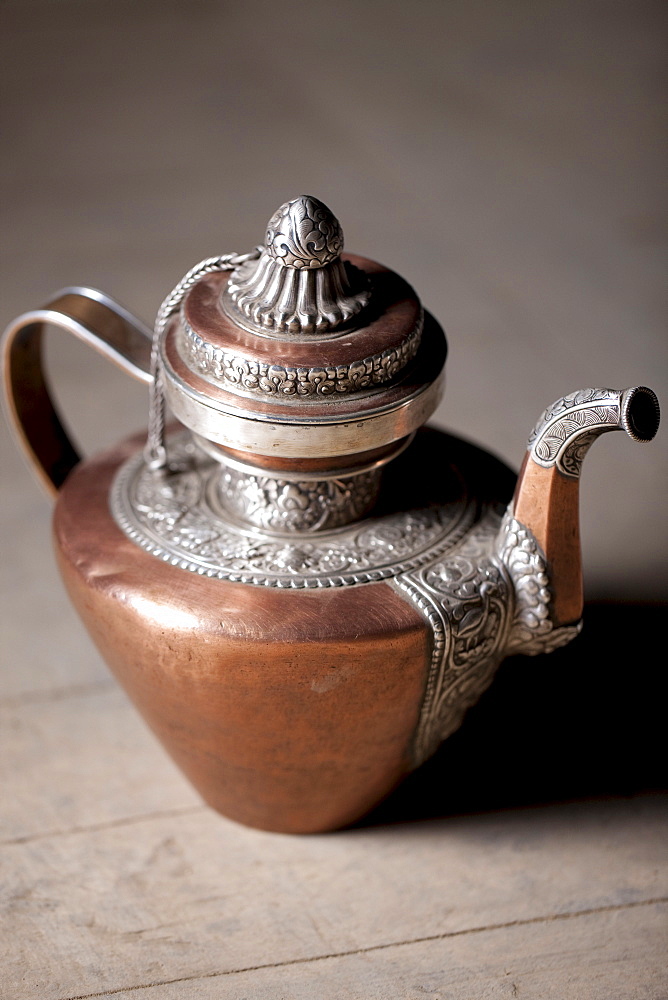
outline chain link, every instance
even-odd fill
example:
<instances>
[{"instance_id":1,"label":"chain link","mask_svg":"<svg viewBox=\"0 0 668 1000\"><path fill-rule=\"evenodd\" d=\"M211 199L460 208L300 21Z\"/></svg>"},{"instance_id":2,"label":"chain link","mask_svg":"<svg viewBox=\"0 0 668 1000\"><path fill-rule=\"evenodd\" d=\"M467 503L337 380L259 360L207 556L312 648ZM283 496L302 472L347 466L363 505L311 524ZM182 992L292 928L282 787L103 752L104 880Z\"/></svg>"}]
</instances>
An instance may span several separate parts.
<instances>
[{"instance_id":1,"label":"chain link","mask_svg":"<svg viewBox=\"0 0 668 1000\"><path fill-rule=\"evenodd\" d=\"M185 295L204 275L215 272L233 270L249 260L257 259L262 251L262 247L256 247L253 251L243 254L230 253L208 258L202 261L187 272L161 304L155 321L150 363L150 370L152 377L149 400L148 434L144 454L146 465L152 471L161 471L168 464L164 440L165 409L164 390L164 376L160 356L160 341L167 324L173 315L178 312Z\"/></svg>"}]
</instances>

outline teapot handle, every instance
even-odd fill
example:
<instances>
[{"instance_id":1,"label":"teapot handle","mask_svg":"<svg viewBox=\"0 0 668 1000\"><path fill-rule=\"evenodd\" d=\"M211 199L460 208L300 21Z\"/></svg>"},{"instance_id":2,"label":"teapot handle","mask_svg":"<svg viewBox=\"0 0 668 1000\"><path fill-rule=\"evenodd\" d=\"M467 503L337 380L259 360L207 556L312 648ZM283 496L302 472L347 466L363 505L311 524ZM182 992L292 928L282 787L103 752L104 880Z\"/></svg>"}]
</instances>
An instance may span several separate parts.
<instances>
[{"instance_id":1,"label":"teapot handle","mask_svg":"<svg viewBox=\"0 0 668 1000\"><path fill-rule=\"evenodd\" d=\"M109 297L93 288L70 287L60 290L44 308L22 314L9 325L3 339L5 397L10 424L29 463L50 496L55 496L69 473L80 460L51 398L42 363L42 333L46 324L62 328L84 342L132 376L145 383L151 383L150 364L152 331Z\"/></svg>"}]
</instances>

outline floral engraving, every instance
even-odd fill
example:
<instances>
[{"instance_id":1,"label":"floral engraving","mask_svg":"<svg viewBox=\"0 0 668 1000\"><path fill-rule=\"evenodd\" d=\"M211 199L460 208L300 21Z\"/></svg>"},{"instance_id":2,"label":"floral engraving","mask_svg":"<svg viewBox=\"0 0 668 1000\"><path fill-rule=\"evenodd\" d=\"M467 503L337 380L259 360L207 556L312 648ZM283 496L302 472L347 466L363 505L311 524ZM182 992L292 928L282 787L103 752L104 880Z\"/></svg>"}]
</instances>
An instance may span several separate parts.
<instances>
[{"instance_id":1,"label":"floral engraving","mask_svg":"<svg viewBox=\"0 0 668 1000\"><path fill-rule=\"evenodd\" d=\"M513 652L531 655L549 652L568 642L578 634L580 625L555 628L550 616L551 594L547 563L533 535L507 512L502 519L495 511L489 511L475 529L439 560L395 577L393 585L407 595L425 615L433 630L433 645L430 671L413 748L415 766L433 754L440 744L460 726L467 711L488 687L502 659Z\"/></svg>"},{"instance_id":2,"label":"floral engraving","mask_svg":"<svg viewBox=\"0 0 668 1000\"><path fill-rule=\"evenodd\" d=\"M340 224L331 211L319 200L310 196L303 196L282 205L271 218L267 226L265 242L267 253L285 265L295 268L319 268L339 257L343 249L343 234Z\"/></svg>"},{"instance_id":3,"label":"floral engraving","mask_svg":"<svg viewBox=\"0 0 668 1000\"><path fill-rule=\"evenodd\" d=\"M373 506L379 490L381 470L365 472L353 477L300 482L291 481L269 476L251 475L226 467L219 480L218 491L222 506L227 511L262 529L295 532L305 532L339 527L361 517Z\"/></svg>"},{"instance_id":4,"label":"floral engraving","mask_svg":"<svg viewBox=\"0 0 668 1000\"><path fill-rule=\"evenodd\" d=\"M298 535L282 524L280 531L244 526L223 510L218 491L222 467L193 446L188 432L182 432L169 439L170 466L177 470L161 476L149 472L140 454L133 457L120 468L112 489L111 508L115 520L130 538L147 551L183 569L203 575L256 585L286 588L325 587L360 584L389 578L428 561L457 543L472 528L477 516L475 501L465 498L446 505L393 513L362 520L336 530ZM286 494L284 507L288 510L292 494Z\"/></svg>"},{"instance_id":5,"label":"floral engraving","mask_svg":"<svg viewBox=\"0 0 668 1000\"><path fill-rule=\"evenodd\" d=\"M513 583L515 596L513 620L506 646L506 654L518 653L533 655L550 652L567 643L579 633L582 624L555 628L550 615L551 592L547 561L532 533L507 512L504 517L496 545L498 554L507 568Z\"/></svg>"},{"instance_id":6,"label":"floral engraving","mask_svg":"<svg viewBox=\"0 0 668 1000\"><path fill-rule=\"evenodd\" d=\"M183 347L191 364L199 371L213 380L243 391L282 397L298 396L303 397L352 393L389 382L397 374L413 359L419 347L423 328L423 316L406 339L399 346L348 364L333 366L299 367L269 364L231 353L206 342L185 321L183 325Z\"/></svg>"},{"instance_id":7,"label":"floral engraving","mask_svg":"<svg viewBox=\"0 0 668 1000\"><path fill-rule=\"evenodd\" d=\"M271 336L323 334L348 324L368 304L370 297L369 281L365 273L340 257L343 247L343 234L337 219L323 203L309 196L302 196L281 206L269 221L264 246L258 260L245 263L233 273L223 293L222 304L228 315L242 325Z\"/></svg>"},{"instance_id":8,"label":"floral engraving","mask_svg":"<svg viewBox=\"0 0 668 1000\"><path fill-rule=\"evenodd\" d=\"M432 660L424 699L413 747L415 767L433 754L439 745L460 726L466 713L489 685L503 656L512 606L512 589L508 574L494 550L494 542L501 519L495 511L489 511L473 532L442 558L419 569L402 574L393 581L394 586L405 593L420 609L430 622L433 632Z\"/></svg>"}]
</instances>

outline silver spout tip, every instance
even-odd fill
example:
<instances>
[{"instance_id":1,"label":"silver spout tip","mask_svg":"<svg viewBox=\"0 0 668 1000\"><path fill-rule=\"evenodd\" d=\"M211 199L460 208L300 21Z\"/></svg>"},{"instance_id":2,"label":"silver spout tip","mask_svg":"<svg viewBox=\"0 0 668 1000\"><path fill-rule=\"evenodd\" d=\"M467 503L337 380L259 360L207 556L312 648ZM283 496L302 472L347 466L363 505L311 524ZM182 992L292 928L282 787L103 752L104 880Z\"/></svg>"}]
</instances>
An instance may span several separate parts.
<instances>
[{"instance_id":1,"label":"silver spout tip","mask_svg":"<svg viewBox=\"0 0 668 1000\"><path fill-rule=\"evenodd\" d=\"M657 433L660 421L660 408L657 396L651 389L645 386L639 386L626 389L622 394L621 405L621 425L628 435L635 441L644 443L652 440Z\"/></svg>"}]
</instances>

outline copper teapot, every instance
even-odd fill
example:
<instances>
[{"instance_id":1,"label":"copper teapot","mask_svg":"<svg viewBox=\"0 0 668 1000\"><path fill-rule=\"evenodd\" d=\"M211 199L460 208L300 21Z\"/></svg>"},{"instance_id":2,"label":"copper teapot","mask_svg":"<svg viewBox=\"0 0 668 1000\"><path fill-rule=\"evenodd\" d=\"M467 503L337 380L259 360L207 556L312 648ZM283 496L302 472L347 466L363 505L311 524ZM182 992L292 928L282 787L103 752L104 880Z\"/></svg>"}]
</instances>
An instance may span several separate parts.
<instances>
[{"instance_id":1,"label":"copper teapot","mask_svg":"<svg viewBox=\"0 0 668 1000\"><path fill-rule=\"evenodd\" d=\"M281 832L317 832L350 824L385 796L459 726L508 653L543 654L569 641L580 629L582 590L578 519L578 481L586 450L602 432L623 429L634 441L651 441L659 427L659 404L651 389L588 388L562 397L544 412L533 431L518 479L489 453L424 425L442 398L446 355L445 334L406 281L376 262L344 253L341 227L327 206L306 195L284 204L269 220L264 243L248 254L214 256L191 269L164 302L152 332L104 294L79 286L62 291L45 307L12 322L4 337L6 400L17 438L55 501L54 530L58 562L70 597L102 654L166 749L210 805L239 822ZM41 333L47 323L68 330L150 387L149 432L81 462L51 402L41 363ZM177 421L165 427L165 403Z\"/></svg>"}]
</instances>

